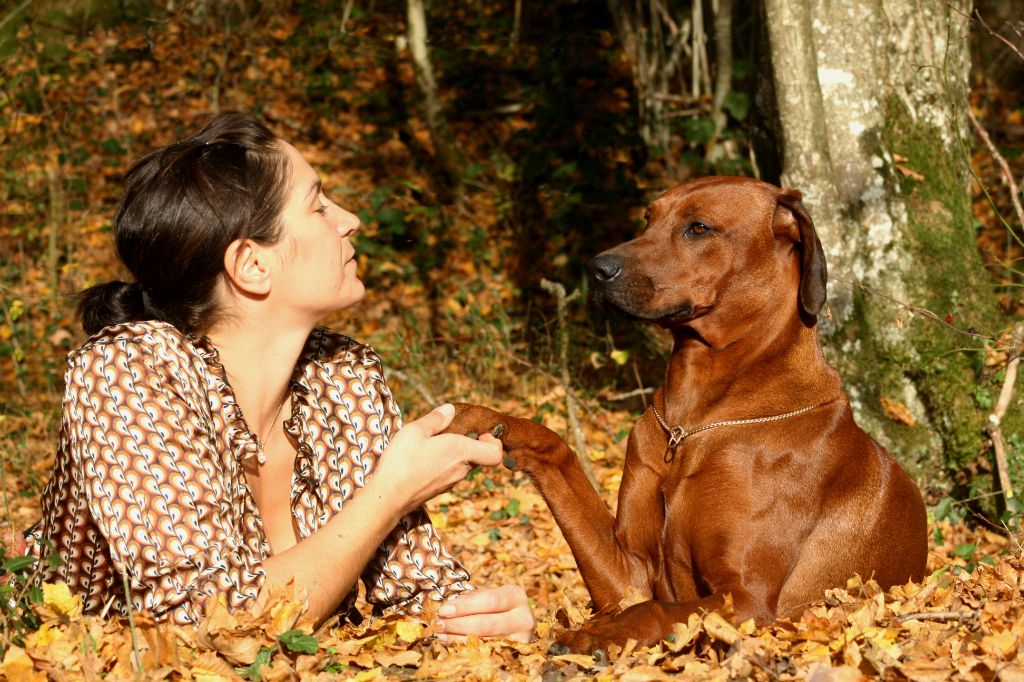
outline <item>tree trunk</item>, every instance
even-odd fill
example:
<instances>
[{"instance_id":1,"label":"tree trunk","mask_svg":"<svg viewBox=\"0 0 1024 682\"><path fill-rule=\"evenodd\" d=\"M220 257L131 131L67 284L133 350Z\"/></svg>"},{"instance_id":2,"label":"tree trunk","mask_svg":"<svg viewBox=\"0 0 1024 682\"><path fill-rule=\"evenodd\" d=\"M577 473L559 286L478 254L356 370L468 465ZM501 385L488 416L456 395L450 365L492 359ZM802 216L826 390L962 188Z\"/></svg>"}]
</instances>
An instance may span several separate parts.
<instances>
[{"instance_id":1,"label":"tree trunk","mask_svg":"<svg viewBox=\"0 0 1024 682\"><path fill-rule=\"evenodd\" d=\"M423 98L423 109L438 163L453 188L462 182L464 162L448 126L439 98L437 85L429 55L427 44L427 26L425 9L423 0L407 0L407 38L411 54L418 87Z\"/></svg>"},{"instance_id":2,"label":"tree trunk","mask_svg":"<svg viewBox=\"0 0 1024 682\"><path fill-rule=\"evenodd\" d=\"M866 0L856 1L764 0L781 139L782 185L801 189L828 256L830 317L819 321L830 361L840 369L861 423L913 470L921 465L929 479L944 466L955 469L974 461L985 450L983 414L973 402L980 363L979 342L917 315L895 301L931 310L960 328L994 329L995 297L976 250L968 180L968 160L958 141L967 108L969 57L967 38L971 0ZM906 405L916 423L911 426L885 417L882 398Z\"/></svg>"}]
</instances>

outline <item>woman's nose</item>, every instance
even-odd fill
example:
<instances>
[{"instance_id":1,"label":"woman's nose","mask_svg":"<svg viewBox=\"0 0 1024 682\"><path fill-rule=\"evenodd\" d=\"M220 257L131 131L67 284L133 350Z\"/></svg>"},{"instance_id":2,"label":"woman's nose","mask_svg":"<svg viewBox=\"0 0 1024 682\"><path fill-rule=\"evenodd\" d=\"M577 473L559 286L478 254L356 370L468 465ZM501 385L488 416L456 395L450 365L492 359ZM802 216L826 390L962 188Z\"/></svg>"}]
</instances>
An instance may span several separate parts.
<instances>
[{"instance_id":1,"label":"woman's nose","mask_svg":"<svg viewBox=\"0 0 1024 682\"><path fill-rule=\"evenodd\" d=\"M361 226L361 220L356 214L339 207L340 212L339 229L343 236L348 236L357 231Z\"/></svg>"}]
</instances>

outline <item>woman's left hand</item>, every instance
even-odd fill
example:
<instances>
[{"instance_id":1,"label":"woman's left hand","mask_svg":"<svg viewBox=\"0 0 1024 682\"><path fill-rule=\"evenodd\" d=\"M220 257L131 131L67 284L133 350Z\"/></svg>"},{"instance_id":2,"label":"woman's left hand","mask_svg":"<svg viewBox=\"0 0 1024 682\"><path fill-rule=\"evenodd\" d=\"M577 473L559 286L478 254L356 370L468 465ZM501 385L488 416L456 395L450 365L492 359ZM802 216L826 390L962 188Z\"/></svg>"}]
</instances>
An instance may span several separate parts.
<instances>
[{"instance_id":1,"label":"woman's left hand","mask_svg":"<svg viewBox=\"0 0 1024 682\"><path fill-rule=\"evenodd\" d=\"M450 599L439 609L435 627L438 639L444 643L461 640L466 636L499 637L526 643L534 638L535 620L524 590L516 585L506 585L498 588L480 589L459 594L457 598Z\"/></svg>"}]
</instances>

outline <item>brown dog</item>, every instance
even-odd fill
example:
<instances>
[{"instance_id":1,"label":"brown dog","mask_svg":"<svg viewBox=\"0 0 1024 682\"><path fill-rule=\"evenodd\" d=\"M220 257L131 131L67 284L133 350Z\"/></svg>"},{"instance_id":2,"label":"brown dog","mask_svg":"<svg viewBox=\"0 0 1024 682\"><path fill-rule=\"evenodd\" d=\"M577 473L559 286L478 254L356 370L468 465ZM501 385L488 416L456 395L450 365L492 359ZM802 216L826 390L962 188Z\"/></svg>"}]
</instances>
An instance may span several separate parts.
<instances>
[{"instance_id":1,"label":"brown dog","mask_svg":"<svg viewBox=\"0 0 1024 682\"><path fill-rule=\"evenodd\" d=\"M759 625L793 613L857 573L886 587L923 577L926 557L926 512L918 489L892 457L856 425L837 372L825 362L815 331L816 317L826 299L825 255L798 192L739 177L711 177L677 187L660 196L649 208L646 229L639 237L601 254L590 263L597 299L629 317L654 322L672 331L675 344L664 383L630 434L615 518L589 484L573 453L555 433L532 421L508 417L482 407L461 405L450 430L463 433L489 431L503 439L507 467L529 473L550 507L571 548L598 611L606 613L558 640L575 650L588 650L633 639L647 645L658 641L693 612L720 607L730 593L737 623L753 617ZM638 594L646 600L619 611L620 603Z\"/></svg>"}]
</instances>

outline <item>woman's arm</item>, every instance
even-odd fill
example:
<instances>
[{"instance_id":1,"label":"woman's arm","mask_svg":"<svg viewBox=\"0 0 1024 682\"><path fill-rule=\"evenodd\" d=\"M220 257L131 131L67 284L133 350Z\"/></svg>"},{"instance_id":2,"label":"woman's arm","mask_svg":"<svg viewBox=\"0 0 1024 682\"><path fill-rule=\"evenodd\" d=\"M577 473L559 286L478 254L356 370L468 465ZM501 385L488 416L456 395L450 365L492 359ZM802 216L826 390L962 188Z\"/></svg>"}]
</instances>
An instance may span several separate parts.
<instances>
[{"instance_id":1,"label":"woman's arm","mask_svg":"<svg viewBox=\"0 0 1024 682\"><path fill-rule=\"evenodd\" d=\"M476 465L492 466L501 461L500 441L489 437L477 440L451 434L436 435L447 427L455 414L452 405L444 405L400 429L381 457L376 472L330 521L317 531L289 549L265 560L263 566L268 583L283 585L294 579L296 587L306 590L309 600L309 615L318 622L330 616L353 587L365 567L403 516L419 508L425 501L455 485Z\"/></svg>"}]
</instances>

